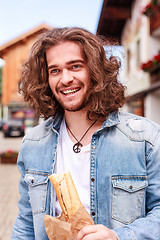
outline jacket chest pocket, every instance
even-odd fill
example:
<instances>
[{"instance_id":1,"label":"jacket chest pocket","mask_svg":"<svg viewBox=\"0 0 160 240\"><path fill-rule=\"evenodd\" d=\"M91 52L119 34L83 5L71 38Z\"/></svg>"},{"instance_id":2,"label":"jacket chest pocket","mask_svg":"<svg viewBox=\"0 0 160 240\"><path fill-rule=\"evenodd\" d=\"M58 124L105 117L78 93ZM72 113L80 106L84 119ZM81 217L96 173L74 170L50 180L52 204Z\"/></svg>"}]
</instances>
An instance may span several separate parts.
<instances>
[{"instance_id":1,"label":"jacket chest pocket","mask_svg":"<svg viewBox=\"0 0 160 240\"><path fill-rule=\"evenodd\" d=\"M47 191L48 175L46 174L41 173L27 172L24 179L27 184L28 184L29 192L30 202L32 209L32 211L34 215L38 213L44 212L45 210L46 201Z\"/></svg>"},{"instance_id":2,"label":"jacket chest pocket","mask_svg":"<svg viewBox=\"0 0 160 240\"><path fill-rule=\"evenodd\" d=\"M118 177L112 177L113 192L112 207L112 218L121 222L125 224L128 224L132 222L141 215L141 210L144 199L145 191L145 189L148 185L148 183L145 176L130 176L124 177L126 176L120 176L122 177L116 176Z\"/></svg>"}]
</instances>

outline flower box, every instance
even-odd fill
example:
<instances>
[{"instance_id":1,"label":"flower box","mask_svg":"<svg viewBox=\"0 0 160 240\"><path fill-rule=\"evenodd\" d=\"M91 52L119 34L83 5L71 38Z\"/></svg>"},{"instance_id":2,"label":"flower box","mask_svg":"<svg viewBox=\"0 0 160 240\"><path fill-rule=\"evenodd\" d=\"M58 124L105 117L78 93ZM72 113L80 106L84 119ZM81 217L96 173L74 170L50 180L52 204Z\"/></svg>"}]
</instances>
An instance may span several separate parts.
<instances>
[{"instance_id":1,"label":"flower box","mask_svg":"<svg viewBox=\"0 0 160 240\"><path fill-rule=\"evenodd\" d=\"M160 69L160 53L156 55L152 58L152 59L144 63L142 63L140 68L144 71L146 72L153 73Z\"/></svg>"},{"instance_id":2,"label":"flower box","mask_svg":"<svg viewBox=\"0 0 160 240\"><path fill-rule=\"evenodd\" d=\"M18 152L17 151L9 150L8 151L0 153L0 163L5 163L16 164L17 162Z\"/></svg>"},{"instance_id":3,"label":"flower box","mask_svg":"<svg viewBox=\"0 0 160 240\"><path fill-rule=\"evenodd\" d=\"M151 60L150 60L145 63L142 63L141 65L141 69L145 72L151 73L150 74L151 84L155 83L159 81L160 81L160 54L155 55Z\"/></svg>"}]
</instances>

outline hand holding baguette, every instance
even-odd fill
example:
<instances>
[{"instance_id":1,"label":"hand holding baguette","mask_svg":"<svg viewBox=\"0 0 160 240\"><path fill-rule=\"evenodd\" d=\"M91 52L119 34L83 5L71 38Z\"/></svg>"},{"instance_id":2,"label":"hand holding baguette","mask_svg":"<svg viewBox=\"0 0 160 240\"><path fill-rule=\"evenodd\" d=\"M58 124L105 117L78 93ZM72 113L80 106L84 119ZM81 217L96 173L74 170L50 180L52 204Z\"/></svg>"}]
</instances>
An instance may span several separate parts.
<instances>
[{"instance_id":1,"label":"hand holding baguette","mask_svg":"<svg viewBox=\"0 0 160 240\"><path fill-rule=\"evenodd\" d=\"M50 240L54 239L57 240L69 240L74 239L77 234L84 226L89 225L93 225L94 223L91 217L83 206L81 202L74 184L71 176L70 172L66 172L68 173L54 174L50 175L49 178L53 185L57 195L62 211L62 215L64 215L65 221L66 222L62 221L62 216L55 218L47 215L46 214L44 219L46 231L48 236Z\"/></svg>"}]
</instances>

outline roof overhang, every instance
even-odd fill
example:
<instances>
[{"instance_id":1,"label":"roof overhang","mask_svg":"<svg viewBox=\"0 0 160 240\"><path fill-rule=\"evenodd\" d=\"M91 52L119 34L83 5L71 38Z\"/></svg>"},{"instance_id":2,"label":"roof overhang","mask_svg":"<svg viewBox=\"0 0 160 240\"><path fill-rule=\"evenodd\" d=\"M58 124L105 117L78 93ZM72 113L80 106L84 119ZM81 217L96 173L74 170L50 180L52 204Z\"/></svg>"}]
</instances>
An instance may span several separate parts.
<instances>
[{"instance_id":1,"label":"roof overhang","mask_svg":"<svg viewBox=\"0 0 160 240\"><path fill-rule=\"evenodd\" d=\"M0 46L0 57L2 57L4 53L5 53L7 49L11 47L20 42L25 42L27 38L36 34L39 34L48 29L51 29L52 27L48 25L43 23L44 24L41 24L32 29L12 40Z\"/></svg>"},{"instance_id":2,"label":"roof overhang","mask_svg":"<svg viewBox=\"0 0 160 240\"><path fill-rule=\"evenodd\" d=\"M127 19L129 19L131 16L131 7L134 1L135 0L104 0L103 3L99 21L97 31L97 35L101 35L107 37L112 38L118 41L120 45L121 41L121 35L125 24Z\"/></svg>"}]
</instances>

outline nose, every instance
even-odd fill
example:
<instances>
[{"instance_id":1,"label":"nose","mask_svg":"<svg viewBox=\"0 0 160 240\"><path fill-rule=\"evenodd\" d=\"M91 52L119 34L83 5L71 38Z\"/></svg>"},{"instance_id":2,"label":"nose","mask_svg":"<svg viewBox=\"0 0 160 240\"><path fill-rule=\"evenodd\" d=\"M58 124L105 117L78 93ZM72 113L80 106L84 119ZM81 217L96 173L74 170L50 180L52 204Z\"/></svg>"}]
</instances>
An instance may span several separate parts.
<instances>
[{"instance_id":1,"label":"nose","mask_svg":"<svg viewBox=\"0 0 160 240\"><path fill-rule=\"evenodd\" d=\"M62 82L65 86L66 85L73 81L74 79L73 75L69 70L65 69L62 71L61 80L61 84Z\"/></svg>"}]
</instances>

